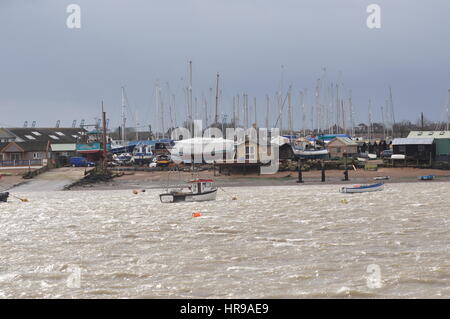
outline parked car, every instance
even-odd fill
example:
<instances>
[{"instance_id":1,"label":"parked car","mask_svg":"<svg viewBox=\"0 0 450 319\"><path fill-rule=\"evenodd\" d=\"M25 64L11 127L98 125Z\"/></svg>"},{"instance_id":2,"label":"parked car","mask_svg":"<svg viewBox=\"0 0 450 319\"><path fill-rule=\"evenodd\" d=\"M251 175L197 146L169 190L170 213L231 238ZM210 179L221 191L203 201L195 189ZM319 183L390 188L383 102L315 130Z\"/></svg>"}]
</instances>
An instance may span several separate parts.
<instances>
[{"instance_id":1,"label":"parked car","mask_svg":"<svg viewBox=\"0 0 450 319\"><path fill-rule=\"evenodd\" d=\"M380 153L380 157L383 159L390 159L393 154L393 151L391 150L385 150Z\"/></svg>"},{"instance_id":2,"label":"parked car","mask_svg":"<svg viewBox=\"0 0 450 319\"><path fill-rule=\"evenodd\" d=\"M95 162L87 161L87 159L83 157L71 157L69 161L69 165L73 167L88 167L95 166Z\"/></svg>"}]
</instances>

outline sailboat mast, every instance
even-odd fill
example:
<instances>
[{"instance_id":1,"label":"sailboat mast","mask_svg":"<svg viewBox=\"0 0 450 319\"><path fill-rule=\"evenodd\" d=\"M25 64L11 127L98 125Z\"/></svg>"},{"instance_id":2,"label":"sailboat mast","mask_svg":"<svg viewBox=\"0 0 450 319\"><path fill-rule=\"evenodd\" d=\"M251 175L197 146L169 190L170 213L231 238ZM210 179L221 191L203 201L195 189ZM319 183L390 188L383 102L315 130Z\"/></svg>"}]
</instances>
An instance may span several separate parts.
<instances>
[{"instance_id":1,"label":"sailboat mast","mask_svg":"<svg viewBox=\"0 0 450 319\"><path fill-rule=\"evenodd\" d=\"M204 102L205 120L205 127L208 127L208 104L207 99L204 95L203 99L204 99L203 103Z\"/></svg>"},{"instance_id":2,"label":"sailboat mast","mask_svg":"<svg viewBox=\"0 0 450 319\"><path fill-rule=\"evenodd\" d=\"M236 128L236 98L237 97L233 96L233 126L235 130Z\"/></svg>"},{"instance_id":3,"label":"sailboat mast","mask_svg":"<svg viewBox=\"0 0 450 319\"><path fill-rule=\"evenodd\" d=\"M216 89L215 106L215 120L214 122L216 125L219 121L218 115L218 111L219 93L219 73L217 73L216 82Z\"/></svg>"},{"instance_id":4,"label":"sailboat mast","mask_svg":"<svg viewBox=\"0 0 450 319\"><path fill-rule=\"evenodd\" d=\"M290 135L291 137L289 138L292 138L293 134L293 129L292 112L291 96L291 92L289 90L288 95L288 123Z\"/></svg>"},{"instance_id":5,"label":"sailboat mast","mask_svg":"<svg viewBox=\"0 0 450 319\"><path fill-rule=\"evenodd\" d=\"M336 83L336 126L337 124L336 133L339 134L340 132L340 111L339 94L339 83Z\"/></svg>"},{"instance_id":6,"label":"sailboat mast","mask_svg":"<svg viewBox=\"0 0 450 319\"><path fill-rule=\"evenodd\" d=\"M450 100L450 90L448 90L448 97L447 112L446 130L448 131L449 129L449 123L450 119L449 116Z\"/></svg>"},{"instance_id":7,"label":"sailboat mast","mask_svg":"<svg viewBox=\"0 0 450 319\"><path fill-rule=\"evenodd\" d=\"M122 100L121 117L122 121L121 130L122 146L125 146L125 139L126 141L125 132L126 119L125 116L125 95L124 88L122 85L121 89L122 93Z\"/></svg>"},{"instance_id":8,"label":"sailboat mast","mask_svg":"<svg viewBox=\"0 0 450 319\"><path fill-rule=\"evenodd\" d=\"M382 121L383 127L383 140L386 140L386 127L385 118L384 109L382 105L381 108Z\"/></svg>"},{"instance_id":9,"label":"sailboat mast","mask_svg":"<svg viewBox=\"0 0 450 319\"><path fill-rule=\"evenodd\" d=\"M162 134L162 138L165 138L165 131L164 118L165 116L164 111L164 101L160 96L160 100L161 114L160 112L161 118L161 122ZM161 90L158 86L158 91L161 96Z\"/></svg>"},{"instance_id":10,"label":"sailboat mast","mask_svg":"<svg viewBox=\"0 0 450 319\"><path fill-rule=\"evenodd\" d=\"M240 124L240 94L237 94L236 99L236 126L239 126Z\"/></svg>"},{"instance_id":11,"label":"sailboat mast","mask_svg":"<svg viewBox=\"0 0 450 319\"><path fill-rule=\"evenodd\" d=\"M157 115L157 119L160 113L160 109L159 94L159 89L158 84L156 84L155 89L155 102ZM156 120L155 130L159 130L158 120ZM136 133L138 129L137 127L137 124L135 123L136 127ZM158 137L158 131L156 131L156 137ZM135 119L135 122L138 120L136 119Z\"/></svg>"},{"instance_id":12,"label":"sailboat mast","mask_svg":"<svg viewBox=\"0 0 450 319\"><path fill-rule=\"evenodd\" d=\"M249 121L248 104L248 96L245 92L243 96L244 100L244 114L245 124L245 128L248 128L249 126Z\"/></svg>"},{"instance_id":13,"label":"sailboat mast","mask_svg":"<svg viewBox=\"0 0 450 319\"><path fill-rule=\"evenodd\" d=\"M371 109L371 101L369 98L368 115L368 138L370 143L372 131L372 126Z\"/></svg>"},{"instance_id":14,"label":"sailboat mast","mask_svg":"<svg viewBox=\"0 0 450 319\"><path fill-rule=\"evenodd\" d=\"M396 137L395 136L394 134L395 120L395 115L393 101L392 91L391 87L389 87L390 103L390 107L392 122L392 138Z\"/></svg>"},{"instance_id":15,"label":"sailboat mast","mask_svg":"<svg viewBox=\"0 0 450 319\"><path fill-rule=\"evenodd\" d=\"M172 99L173 115L173 119L174 123L173 127L174 129L177 125L176 108L176 102L175 98L176 98L175 94L172 94Z\"/></svg>"},{"instance_id":16,"label":"sailboat mast","mask_svg":"<svg viewBox=\"0 0 450 319\"><path fill-rule=\"evenodd\" d=\"M135 114L134 118L135 130L136 141L140 140L139 139L139 127L138 116L138 112L136 109L134 116Z\"/></svg>"},{"instance_id":17,"label":"sailboat mast","mask_svg":"<svg viewBox=\"0 0 450 319\"><path fill-rule=\"evenodd\" d=\"M300 91L300 97L299 99L301 111L302 118L301 116L301 124L303 131L303 136L306 137L306 125L305 121L306 117L305 112L304 93L303 91Z\"/></svg>"},{"instance_id":18,"label":"sailboat mast","mask_svg":"<svg viewBox=\"0 0 450 319\"><path fill-rule=\"evenodd\" d=\"M321 78L317 79L316 88L316 95L315 114L315 122L314 129L317 129L317 134L320 134L320 126L319 122L320 112L320 79Z\"/></svg>"},{"instance_id":19,"label":"sailboat mast","mask_svg":"<svg viewBox=\"0 0 450 319\"><path fill-rule=\"evenodd\" d=\"M355 128L354 121L353 113L352 96L352 92L350 89L349 96L349 113L351 129L350 131L351 135L351 137L354 137L354 126Z\"/></svg>"},{"instance_id":20,"label":"sailboat mast","mask_svg":"<svg viewBox=\"0 0 450 319\"><path fill-rule=\"evenodd\" d=\"M254 121L256 128L257 126L257 104L256 97L254 97Z\"/></svg>"},{"instance_id":21,"label":"sailboat mast","mask_svg":"<svg viewBox=\"0 0 450 319\"><path fill-rule=\"evenodd\" d=\"M188 119L191 132L192 136L193 134L193 127L192 108L193 103L192 92L192 61L189 61L189 79L188 98Z\"/></svg>"},{"instance_id":22,"label":"sailboat mast","mask_svg":"<svg viewBox=\"0 0 450 319\"><path fill-rule=\"evenodd\" d=\"M104 106L103 99L101 103L102 107L102 135L103 149L102 168L103 169L105 169L107 165L107 138L106 133L107 135L106 126L106 113L104 110Z\"/></svg>"}]
</instances>

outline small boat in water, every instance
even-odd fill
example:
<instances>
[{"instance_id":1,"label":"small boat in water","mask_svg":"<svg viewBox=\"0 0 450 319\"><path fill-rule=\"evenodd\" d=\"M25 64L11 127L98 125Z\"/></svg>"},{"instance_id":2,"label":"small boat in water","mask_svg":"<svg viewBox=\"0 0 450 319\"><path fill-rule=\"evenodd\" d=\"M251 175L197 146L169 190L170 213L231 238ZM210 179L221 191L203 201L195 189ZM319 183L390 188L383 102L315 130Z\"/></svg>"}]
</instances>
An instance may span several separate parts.
<instances>
[{"instance_id":1,"label":"small boat in water","mask_svg":"<svg viewBox=\"0 0 450 319\"><path fill-rule=\"evenodd\" d=\"M0 192L0 202L7 202L7 200L9 196L9 192Z\"/></svg>"},{"instance_id":2,"label":"small boat in water","mask_svg":"<svg viewBox=\"0 0 450 319\"><path fill-rule=\"evenodd\" d=\"M390 176L378 176L373 178L375 180L389 180L390 178Z\"/></svg>"},{"instance_id":3,"label":"small boat in water","mask_svg":"<svg viewBox=\"0 0 450 319\"><path fill-rule=\"evenodd\" d=\"M162 203L186 202L203 201L208 201L216 199L217 189L214 184L214 181L210 179L197 179L188 182L189 186L187 187L188 191L184 191L179 188L167 189L167 192L159 195Z\"/></svg>"},{"instance_id":4,"label":"small boat in water","mask_svg":"<svg viewBox=\"0 0 450 319\"><path fill-rule=\"evenodd\" d=\"M375 184L355 185L352 187L342 187L340 190L341 193L358 193L369 192L380 191L384 188L384 184L382 183L379 183Z\"/></svg>"},{"instance_id":5,"label":"small boat in water","mask_svg":"<svg viewBox=\"0 0 450 319\"><path fill-rule=\"evenodd\" d=\"M418 179L421 180L433 180L434 178L434 176L432 175L428 175L424 176L419 176Z\"/></svg>"}]
</instances>

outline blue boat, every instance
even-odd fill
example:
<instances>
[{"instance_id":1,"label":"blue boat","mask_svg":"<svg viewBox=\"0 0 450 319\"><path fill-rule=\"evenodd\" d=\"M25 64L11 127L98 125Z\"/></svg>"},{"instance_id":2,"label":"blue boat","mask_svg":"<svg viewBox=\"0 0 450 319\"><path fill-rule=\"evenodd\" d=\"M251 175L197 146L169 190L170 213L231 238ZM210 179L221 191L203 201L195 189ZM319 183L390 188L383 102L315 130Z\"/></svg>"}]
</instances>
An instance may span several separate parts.
<instances>
[{"instance_id":1,"label":"blue boat","mask_svg":"<svg viewBox=\"0 0 450 319\"><path fill-rule=\"evenodd\" d=\"M355 185L352 187L342 187L340 190L341 193L358 193L369 192L380 191L383 189L384 185L383 183L378 183L376 184L371 184Z\"/></svg>"},{"instance_id":2,"label":"blue boat","mask_svg":"<svg viewBox=\"0 0 450 319\"><path fill-rule=\"evenodd\" d=\"M421 180L433 180L434 178L434 176L432 175L428 175L424 176L419 176L418 179Z\"/></svg>"}]
</instances>

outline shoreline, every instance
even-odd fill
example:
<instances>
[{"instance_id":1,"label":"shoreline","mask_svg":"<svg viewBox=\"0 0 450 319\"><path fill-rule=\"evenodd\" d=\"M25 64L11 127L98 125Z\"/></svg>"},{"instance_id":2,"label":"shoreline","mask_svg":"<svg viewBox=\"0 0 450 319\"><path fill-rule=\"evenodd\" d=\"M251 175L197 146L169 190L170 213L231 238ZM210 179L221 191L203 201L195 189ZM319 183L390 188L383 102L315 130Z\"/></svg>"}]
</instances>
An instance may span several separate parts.
<instances>
[{"instance_id":1,"label":"shoreline","mask_svg":"<svg viewBox=\"0 0 450 319\"><path fill-rule=\"evenodd\" d=\"M325 170L326 177L325 182L321 182L321 170L302 171L304 183L297 183L299 173L295 171L283 171L268 175L249 174L223 175L214 175L213 171L203 171L193 174L189 172L179 172L157 171L148 172L144 171L137 171L127 172L123 175L106 182L101 182L71 187L64 191L97 190L117 190L162 189L168 186L184 185L186 181L196 178L202 178L213 179L218 187L251 187L274 186L293 186L306 187L310 185L343 185L366 184L381 182L386 184L395 183L419 183L450 182L450 170L410 168L379 168L378 171L368 171L361 169L348 171L349 181L343 181L343 170ZM0 191L10 191L19 190L21 185L28 184L28 188L32 191L42 191L42 181L37 181L43 177L29 180L24 180L20 174L15 175L3 175L0 181ZM65 180L73 182L84 176L81 170L66 169L62 168L49 171L44 179L46 188L51 190L53 184L60 183ZM429 181L420 181L417 176L434 175L436 179ZM372 179L377 176L390 176L389 180L379 181Z\"/></svg>"},{"instance_id":2,"label":"shoreline","mask_svg":"<svg viewBox=\"0 0 450 319\"><path fill-rule=\"evenodd\" d=\"M168 171L148 172L144 172L138 171L125 174L108 182L103 182L81 186L72 187L69 191L92 190L122 190L145 189L163 189L169 186L183 184L188 180L199 177L213 179L218 187L251 187L274 186L294 186L305 187L309 185L340 185L367 184L381 182L386 184L395 183L419 183L450 182L450 171L446 170L407 168L382 168L377 171L367 171L363 170L349 171L349 181L343 181L343 170L327 170L325 182L321 182L321 171L310 171L302 172L304 183L297 183L298 177L298 172L290 171L278 172L272 175L259 175L255 174L239 175L222 175L214 176L213 172L205 171L194 174L185 172L168 174ZM437 177L433 180L429 181L424 181L418 180L418 176L424 175L433 175ZM390 176L390 180L383 180L379 181L372 179L377 176Z\"/></svg>"}]
</instances>

